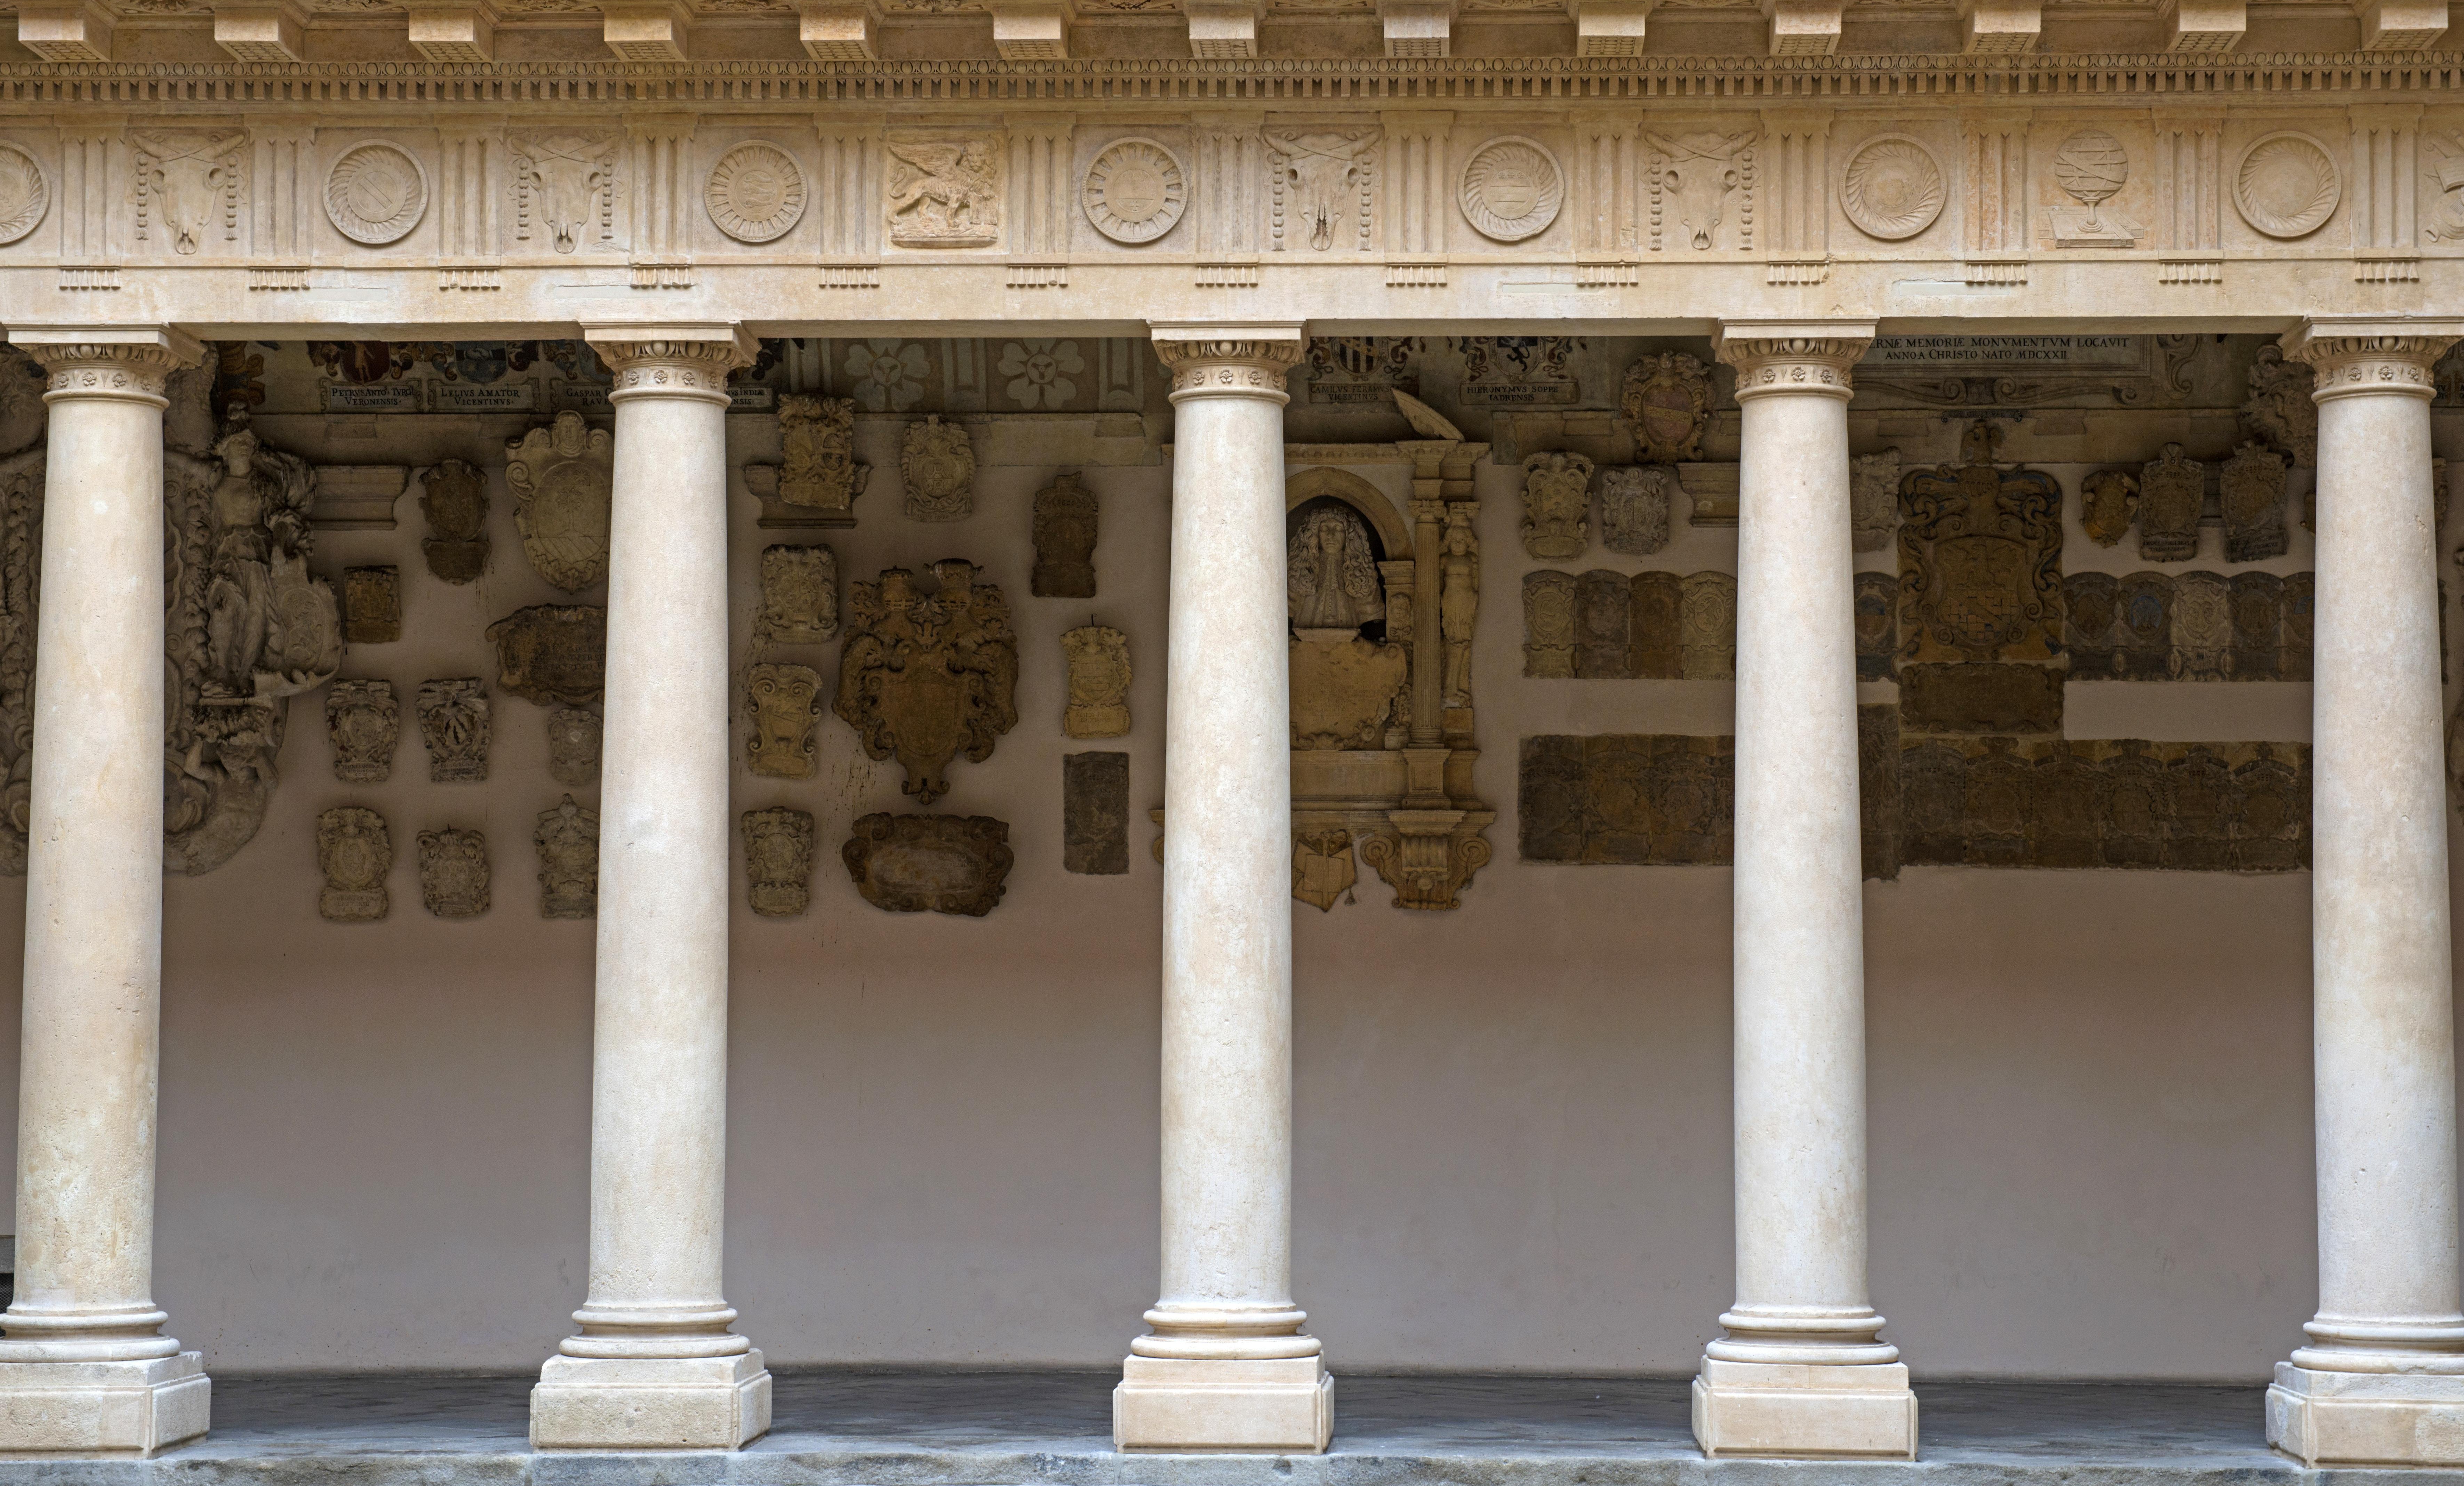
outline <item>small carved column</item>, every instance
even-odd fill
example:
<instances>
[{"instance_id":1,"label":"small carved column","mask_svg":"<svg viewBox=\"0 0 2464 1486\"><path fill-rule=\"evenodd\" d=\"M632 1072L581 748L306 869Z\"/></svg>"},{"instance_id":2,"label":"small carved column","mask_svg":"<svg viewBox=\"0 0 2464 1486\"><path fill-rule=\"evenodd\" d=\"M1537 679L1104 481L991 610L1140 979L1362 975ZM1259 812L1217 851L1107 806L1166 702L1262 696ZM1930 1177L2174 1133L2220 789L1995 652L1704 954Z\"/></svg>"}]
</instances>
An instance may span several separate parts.
<instances>
[{"instance_id":1,"label":"small carved column","mask_svg":"<svg viewBox=\"0 0 2464 1486\"><path fill-rule=\"evenodd\" d=\"M1176 412L1167 683L1162 1016L1161 1291L1114 1392L1114 1443L1123 1450L1323 1452L1331 1432L1331 1382L1290 1290L1291 784L1283 439L1284 376L1303 348L1301 326L1155 325L1155 350L1173 376Z\"/></svg>"},{"instance_id":2,"label":"small carved column","mask_svg":"<svg viewBox=\"0 0 2464 1486\"><path fill-rule=\"evenodd\" d=\"M164 390L168 373L203 360L201 345L167 328L13 329L9 338L49 372L49 415L31 786L17 1188L18 1273L0 1347L0 1451L143 1454L207 1431L210 1390L200 1355L157 1333L168 1317L151 1300L164 847Z\"/></svg>"},{"instance_id":3,"label":"small carved column","mask_svg":"<svg viewBox=\"0 0 2464 1486\"><path fill-rule=\"evenodd\" d=\"M724 423L728 371L752 360L753 339L728 324L585 325L585 338L613 370L616 417L606 632L594 1040L590 1263L587 1300L533 1394L532 1441L539 1449L737 1448L768 1430L772 1386L760 1353L736 1333L722 1288L728 976L730 718Z\"/></svg>"},{"instance_id":4,"label":"small carved column","mask_svg":"<svg viewBox=\"0 0 2464 1486\"><path fill-rule=\"evenodd\" d=\"M1878 1340L1883 1321L1868 1304L1861 896L1847 407L1851 367L1870 342L1871 323L1728 322L1721 331L1718 359L1735 368L1742 425L1737 608L1733 959L1736 1298L1692 1388L1695 1433L1707 1454L1913 1456L1917 1406L1896 1348Z\"/></svg>"},{"instance_id":5,"label":"small carved column","mask_svg":"<svg viewBox=\"0 0 2464 1486\"><path fill-rule=\"evenodd\" d=\"M2436 543L2432 519L2430 369L2464 322L2342 322L2317 319L2285 339L2287 354L2315 367L2319 414L2313 783L2314 1022L2320 1311L2305 1328L2312 1341L2277 1366L2266 1406L2270 1443L2312 1464L2464 1464L2464 1295L2459 1295L2454 1060L2449 875L2442 759Z\"/></svg>"}]
</instances>

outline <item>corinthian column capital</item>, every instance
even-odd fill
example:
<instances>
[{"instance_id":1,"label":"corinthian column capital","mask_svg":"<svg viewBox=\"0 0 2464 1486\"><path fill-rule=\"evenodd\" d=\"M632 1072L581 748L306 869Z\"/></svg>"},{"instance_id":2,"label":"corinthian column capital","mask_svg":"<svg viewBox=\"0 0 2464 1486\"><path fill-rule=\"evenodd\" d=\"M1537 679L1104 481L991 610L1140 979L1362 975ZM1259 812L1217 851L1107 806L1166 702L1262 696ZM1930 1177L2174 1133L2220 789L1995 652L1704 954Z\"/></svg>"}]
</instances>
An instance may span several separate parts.
<instances>
[{"instance_id":1,"label":"corinthian column capital","mask_svg":"<svg viewBox=\"0 0 2464 1486\"><path fill-rule=\"evenodd\" d=\"M2359 393L2389 393L2429 399L2435 394L2431 369L2438 359L2464 335L2464 319L2427 320L2324 317L2309 319L2280 341L2286 357L2311 365L2317 378L2313 397L2318 402Z\"/></svg>"},{"instance_id":2,"label":"corinthian column capital","mask_svg":"<svg viewBox=\"0 0 2464 1486\"><path fill-rule=\"evenodd\" d=\"M1285 373L1299 361L1306 344L1305 328L1297 322L1270 323L1164 322L1150 322L1156 355L1173 376L1173 398L1205 394L1262 396L1283 400Z\"/></svg>"},{"instance_id":3,"label":"corinthian column capital","mask_svg":"<svg viewBox=\"0 0 2464 1486\"><path fill-rule=\"evenodd\" d=\"M1737 369L1735 395L1740 399L1780 392L1816 393L1845 399L1854 393L1850 370L1871 344L1875 329L1873 321L1823 320L1779 321L1742 320L1723 322L1715 341L1715 359Z\"/></svg>"},{"instance_id":4,"label":"corinthian column capital","mask_svg":"<svg viewBox=\"0 0 2464 1486\"><path fill-rule=\"evenodd\" d=\"M678 322L674 323L584 323L583 338L615 373L611 400L651 396L675 396L725 402L728 373L754 361L759 343L738 325L723 322Z\"/></svg>"},{"instance_id":5,"label":"corinthian column capital","mask_svg":"<svg viewBox=\"0 0 2464 1486\"><path fill-rule=\"evenodd\" d=\"M81 325L55 327L18 327L11 329L8 339L43 367L48 376L47 401L63 397L135 397L162 403L167 377L173 371L201 364L207 350L196 339L170 327Z\"/></svg>"}]
</instances>

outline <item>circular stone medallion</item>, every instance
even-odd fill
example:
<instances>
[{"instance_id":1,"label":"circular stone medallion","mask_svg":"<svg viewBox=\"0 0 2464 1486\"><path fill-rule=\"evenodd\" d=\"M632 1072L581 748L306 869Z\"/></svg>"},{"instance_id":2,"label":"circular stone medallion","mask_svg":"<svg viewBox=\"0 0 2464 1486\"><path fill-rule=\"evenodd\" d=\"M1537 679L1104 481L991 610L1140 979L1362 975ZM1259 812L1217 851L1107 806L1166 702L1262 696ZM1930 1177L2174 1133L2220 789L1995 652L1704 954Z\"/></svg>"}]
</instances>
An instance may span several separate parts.
<instances>
[{"instance_id":1,"label":"circular stone medallion","mask_svg":"<svg viewBox=\"0 0 2464 1486\"><path fill-rule=\"evenodd\" d=\"M1118 140L1100 152L1089 168L1082 192L1082 205L1091 224L1105 236L1122 244L1140 245L1161 238L1180 220L1187 203L1187 184L1179 162L1166 147L1151 139L1133 138Z\"/></svg>"},{"instance_id":2,"label":"circular stone medallion","mask_svg":"<svg viewBox=\"0 0 2464 1486\"><path fill-rule=\"evenodd\" d=\"M1537 142L1524 137L1501 137L1479 147L1465 164L1460 191L1462 209L1475 228L1485 235L1503 242L1521 241L1539 234L1551 225L1560 210L1564 195L1564 176L1552 155Z\"/></svg>"},{"instance_id":3,"label":"circular stone medallion","mask_svg":"<svg viewBox=\"0 0 2464 1486\"><path fill-rule=\"evenodd\" d=\"M1840 193L1843 211L1859 230L1877 239L1894 241L1913 236L1934 224L1946 201L1943 174L1930 153L1916 139L1887 134L1868 140L1850 158L1842 172Z\"/></svg>"},{"instance_id":4,"label":"circular stone medallion","mask_svg":"<svg viewBox=\"0 0 2464 1486\"><path fill-rule=\"evenodd\" d=\"M2299 238L2321 227L2333 213L2341 198L2341 181L2333 157L2309 136L2285 131L2263 136L2248 147L2233 177L2233 198L2238 211L2254 229L2278 239Z\"/></svg>"},{"instance_id":5,"label":"circular stone medallion","mask_svg":"<svg viewBox=\"0 0 2464 1486\"><path fill-rule=\"evenodd\" d=\"M787 234L800 221L805 206L805 188L802 173L794 159L777 146L762 142L747 142L726 151L713 167L705 191L706 208L714 223L733 238L749 243L767 243Z\"/></svg>"},{"instance_id":6,"label":"circular stone medallion","mask_svg":"<svg viewBox=\"0 0 2464 1486\"><path fill-rule=\"evenodd\" d=\"M13 243L29 235L43 219L48 208L48 182L40 165L31 154L13 145L0 144L0 244Z\"/></svg>"},{"instance_id":7,"label":"circular stone medallion","mask_svg":"<svg viewBox=\"0 0 2464 1486\"><path fill-rule=\"evenodd\" d=\"M2071 134L2057 149L2052 164L2057 186L2076 200L2092 208L2114 196L2128 180L2129 164L2126 149L2112 134L2101 129L2083 129Z\"/></svg>"},{"instance_id":8,"label":"circular stone medallion","mask_svg":"<svg viewBox=\"0 0 2464 1486\"><path fill-rule=\"evenodd\" d=\"M345 151L331 167L324 193L325 211L334 228L347 238L369 247L390 244L407 236L423 217L429 190L422 165L408 151L387 142L363 142Z\"/></svg>"}]
</instances>

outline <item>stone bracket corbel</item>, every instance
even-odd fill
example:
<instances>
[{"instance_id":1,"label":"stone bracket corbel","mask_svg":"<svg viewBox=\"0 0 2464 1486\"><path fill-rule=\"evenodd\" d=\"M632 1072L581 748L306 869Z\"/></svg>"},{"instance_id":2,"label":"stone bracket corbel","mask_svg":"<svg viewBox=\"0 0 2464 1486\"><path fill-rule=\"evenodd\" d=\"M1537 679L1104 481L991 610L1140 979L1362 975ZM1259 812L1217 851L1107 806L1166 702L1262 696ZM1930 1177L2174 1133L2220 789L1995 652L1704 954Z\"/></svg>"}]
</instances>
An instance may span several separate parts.
<instances>
[{"instance_id":1,"label":"stone bracket corbel","mask_svg":"<svg viewBox=\"0 0 2464 1486\"><path fill-rule=\"evenodd\" d=\"M1835 54L1840 41L1844 0L1761 0L1761 9L1769 23L1769 53L1773 55L1815 55Z\"/></svg>"},{"instance_id":2,"label":"stone bracket corbel","mask_svg":"<svg viewBox=\"0 0 2464 1486\"><path fill-rule=\"evenodd\" d=\"M1067 0L989 0L995 47L1003 61L1041 60L1067 60L1070 29L1076 18L1074 8Z\"/></svg>"},{"instance_id":3,"label":"stone bracket corbel","mask_svg":"<svg viewBox=\"0 0 2464 1486\"><path fill-rule=\"evenodd\" d=\"M610 3L602 5L604 44L621 60L640 62L687 61L690 14L682 5L654 0L650 3Z\"/></svg>"},{"instance_id":4,"label":"stone bracket corbel","mask_svg":"<svg viewBox=\"0 0 2464 1486\"><path fill-rule=\"evenodd\" d=\"M1265 0L1183 0L1182 9L1187 20L1191 55L1202 59L1250 59L1259 55L1259 29L1265 15Z\"/></svg>"},{"instance_id":5,"label":"stone bracket corbel","mask_svg":"<svg viewBox=\"0 0 2464 1486\"><path fill-rule=\"evenodd\" d=\"M109 15L94 4L22 5L17 13L17 37L20 44L49 62L109 62L114 29Z\"/></svg>"},{"instance_id":6,"label":"stone bracket corbel","mask_svg":"<svg viewBox=\"0 0 2464 1486\"><path fill-rule=\"evenodd\" d=\"M797 0L800 39L810 59L825 62L878 61L881 13L874 0Z\"/></svg>"},{"instance_id":7,"label":"stone bracket corbel","mask_svg":"<svg viewBox=\"0 0 2464 1486\"><path fill-rule=\"evenodd\" d=\"M1655 0L1568 0L1567 11L1577 27L1576 55L1580 56L1635 56L1642 54L1648 18Z\"/></svg>"},{"instance_id":8,"label":"stone bracket corbel","mask_svg":"<svg viewBox=\"0 0 2464 1486\"><path fill-rule=\"evenodd\" d=\"M1962 30L1963 52L1971 55L2013 55L2035 51L2041 34L2042 0L1963 0L1959 7Z\"/></svg>"},{"instance_id":9,"label":"stone bracket corbel","mask_svg":"<svg viewBox=\"0 0 2464 1486\"><path fill-rule=\"evenodd\" d=\"M2446 0L2357 0L2355 10L2362 28L2362 49L2367 51L2407 51L2427 49L2442 39L2449 27L2449 7Z\"/></svg>"},{"instance_id":10,"label":"stone bracket corbel","mask_svg":"<svg viewBox=\"0 0 2464 1486\"><path fill-rule=\"evenodd\" d=\"M2168 0L2163 11L2167 27L2167 49L2176 52L2227 52L2236 48L2247 30L2247 0Z\"/></svg>"},{"instance_id":11,"label":"stone bracket corbel","mask_svg":"<svg viewBox=\"0 0 2464 1486\"><path fill-rule=\"evenodd\" d=\"M304 16L289 4L216 6L213 11L213 40L235 60L245 63L294 63L304 60Z\"/></svg>"},{"instance_id":12,"label":"stone bracket corbel","mask_svg":"<svg viewBox=\"0 0 2464 1486\"><path fill-rule=\"evenodd\" d=\"M486 0L459 0L455 3L436 4L427 0L407 0L408 40L413 49L430 62L449 64L475 64L493 62L495 28L499 15Z\"/></svg>"},{"instance_id":13,"label":"stone bracket corbel","mask_svg":"<svg viewBox=\"0 0 2464 1486\"><path fill-rule=\"evenodd\" d=\"M1383 35L1385 55L1391 58L1440 58L1451 55L1451 27L1457 9L1456 0L1379 0L1377 8Z\"/></svg>"}]
</instances>

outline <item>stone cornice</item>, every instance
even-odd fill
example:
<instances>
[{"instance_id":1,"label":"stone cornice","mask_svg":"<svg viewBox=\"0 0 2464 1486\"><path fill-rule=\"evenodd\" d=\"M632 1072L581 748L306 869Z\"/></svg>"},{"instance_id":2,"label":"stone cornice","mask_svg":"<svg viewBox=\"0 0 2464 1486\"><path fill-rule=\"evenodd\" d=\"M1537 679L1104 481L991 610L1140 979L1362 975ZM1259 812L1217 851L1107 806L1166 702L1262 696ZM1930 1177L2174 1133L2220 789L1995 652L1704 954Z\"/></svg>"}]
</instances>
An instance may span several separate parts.
<instances>
[{"instance_id":1,"label":"stone cornice","mask_svg":"<svg viewBox=\"0 0 2464 1486\"><path fill-rule=\"evenodd\" d=\"M48 375L47 401L63 397L136 397L161 402L169 373L202 363L205 352L200 342L184 333L165 327L83 326L44 329L23 328L11 331L9 340L41 365Z\"/></svg>"},{"instance_id":2,"label":"stone cornice","mask_svg":"<svg viewBox=\"0 0 2464 1486\"><path fill-rule=\"evenodd\" d=\"M2464 320L2422 320L2320 317L2282 338L2286 358L2307 363L2316 373L2315 401L2365 393L2397 393L2428 399L2435 393L2431 369L2438 359L2464 335Z\"/></svg>"}]
</instances>

